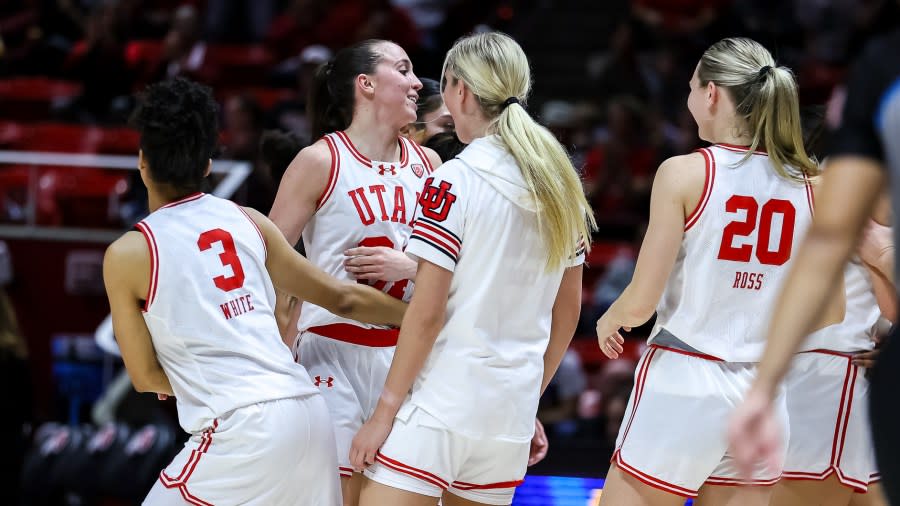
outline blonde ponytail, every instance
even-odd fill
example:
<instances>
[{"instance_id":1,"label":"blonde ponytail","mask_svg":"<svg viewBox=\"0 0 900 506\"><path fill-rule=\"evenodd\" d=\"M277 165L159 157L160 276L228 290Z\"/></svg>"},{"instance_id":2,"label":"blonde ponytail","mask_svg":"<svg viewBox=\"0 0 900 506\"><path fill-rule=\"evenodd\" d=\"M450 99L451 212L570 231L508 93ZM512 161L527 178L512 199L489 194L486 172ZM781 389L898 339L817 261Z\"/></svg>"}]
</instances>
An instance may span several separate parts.
<instances>
[{"instance_id":1,"label":"blonde ponytail","mask_svg":"<svg viewBox=\"0 0 900 506\"><path fill-rule=\"evenodd\" d=\"M576 241L580 237L588 244L596 223L576 172L564 148L548 130L535 122L519 102L524 102L529 94L531 83L528 60L520 46L509 36L495 31L465 37L457 41L447 54L442 73L445 79L448 71L466 84L477 98L484 113L491 120L486 133L496 134L516 161L531 194L538 206L539 228L548 248L547 269L557 268L573 255Z\"/></svg>"},{"instance_id":2,"label":"blonde ponytail","mask_svg":"<svg viewBox=\"0 0 900 506\"><path fill-rule=\"evenodd\" d=\"M749 158L753 151L761 147L765 149L776 172L785 179L801 182L820 173L816 160L808 155L804 146L799 109L799 101L796 81L790 69L776 65L769 51L755 41L745 38L726 38L712 45L702 56L696 73L702 87L712 82L726 90L734 100L737 116L744 120L752 136L750 149L744 159Z\"/></svg>"}]
</instances>

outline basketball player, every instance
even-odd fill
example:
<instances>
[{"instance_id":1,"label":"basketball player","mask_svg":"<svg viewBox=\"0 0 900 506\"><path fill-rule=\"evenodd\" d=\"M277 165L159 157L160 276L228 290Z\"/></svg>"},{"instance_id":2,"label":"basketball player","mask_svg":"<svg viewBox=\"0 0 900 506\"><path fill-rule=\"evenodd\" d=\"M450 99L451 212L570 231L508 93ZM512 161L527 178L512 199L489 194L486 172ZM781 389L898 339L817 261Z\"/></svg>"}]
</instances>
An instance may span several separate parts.
<instances>
[{"instance_id":1,"label":"basketball player","mask_svg":"<svg viewBox=\"0 0 900 506\"><path fill-rule=\"evenodd\" d=\"M290 247L276 227L260 213L197 191L209 170L217 136L217 108L209 89L181 78L150 86L133 119L141 133L139 171L148 191L151 214L110 246L104 258L104 274L115 334L128 372L136 390L176 396L180 424L192 436L147 496L145 504L258 504L339 505L340 487L333 473L334 441L327 408L305 369L292 362L289 350L281 344L273 312L274 296L273 281L284 290L350 318L382 324L398 324L405 305L369 287L338 282L310 264Z\"/></svg>"},{"instance_id":2,"label":"basketball player","mask_svg":"<svg viewBox=\"0 0 900 506\"><path fill-rule=\"evenodd\" d=\"M510 37L497 33L484 33L460 39L447 54L442 73L442 93L461 139L470 145L426 181L407 253L418 259L412 315L404 320L395 356L375 412L354 438L349 460L357 470L368 466L360 502L364 505L435 505L441 497L445 506L481 504L508 505L525 474L539 396L555 372L575 330L579 313L584 242L576 247L577 237L589 237L593 221L577 175L558 140L531 118L520 104L530 91L529 63L523 51Z\"/></svg>"},{"instance_id":3,"label":"basketball player","mask_svg":"<svg viewBox=\"0 0 900 506\"><path fill-rule=\"evenodd\" d=\"M425 179L440 162L436 155L399 134L401 130L416 119L416 104L420 83L404 50L389 41L369 40L344 49L316 72L310 103L313 136L320 140L300 151L283 176L270 217L292 244L302 237L307 256L312 263L338 279L352 279L344 270L344 252L350 248L383 246L402 251L409 238L418 195ZM337 443L338 471L341 475L345 505L355 505L361 476L354 478L348 457L352 437L374 409L389 366L399 330L368 325L304 302L298 324L299 335L292 346L300 361L314 378L331 411ZM406 278L393 282L371 282L373 286L398 299L409 300L413 284Z\"/></svg>"},{"instance_id":4,"label":"basketball player","mask_svg":"<svg viewBox=\"0 0 900 506\"><path fill-rule=\"evenodd\" d=\"M704 52L691 80L687 105L698 126L699 137L714 145L693 153L668 159L659 168L652 192L649 224L631 283L596 324L601 350L612 359L623 351L620 329L629 330L646 322L656 309L658 316L645 353L636 372L636 382L619 435L603 495L604 505L681 505L686 497L696 497L699 505L768 505L771 487L780 478L780 470L757 468L747 480L740 478L729 453L726 432L728 414L750 385L763 346L760 316L769 312L796 243L811 221L813 201L810 179L819 169L803 148L796 83L789 69L777 66L764 46L745 38L719 40ZM837 303L830 321L840 321L841 308ZM785 416L784 396L778 398L780 415Z\"/></svg>"},{"instance_id":5,"label":"basketball player","mask_svg":"<svg viewBox=\"0 0 900 506\"><path fill-rule=\"evenodd\" d=\"M840 126L831 144L827 170L818 194L821 205L807 238L798 248L797 255L805 260L793 266L780 295L767 333L768 343L752 388L734 415L730 430L730 440L737 462L747 467L758 460L776 462L782 449L779 444L781 429L774 418L772 403L778 384L785 374L796 350L810 331L840 278L840 274L886 183L885 172L891 172L892 200L895 217L900 203L900 175L900 145L896 141L900 132L900 56L896 49L900 43L900 30L871 41L851 72ZM886 495L891 503L900 505L900 433L895 429L900 421L900 411L896 402L897 386L900 382L900 347L893 335L887 342L872 373L870 401L874 445Z\"/></svg>"}]
</instances>

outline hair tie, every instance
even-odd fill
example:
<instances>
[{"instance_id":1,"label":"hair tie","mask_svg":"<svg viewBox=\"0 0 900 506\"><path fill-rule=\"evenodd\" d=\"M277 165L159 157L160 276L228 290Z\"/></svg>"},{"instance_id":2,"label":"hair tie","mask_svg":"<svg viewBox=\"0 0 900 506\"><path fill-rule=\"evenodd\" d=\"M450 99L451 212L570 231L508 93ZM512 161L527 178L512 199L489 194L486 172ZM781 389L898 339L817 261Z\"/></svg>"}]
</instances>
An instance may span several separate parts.
<instances>
[{"instance_id":1,"label":"hair tie","mask_svg":"<svg viewBox=\"0 0 900 506\"><path fill-rule=\"evenodd\" d=\"M772 68L772 67L768 65L764 65L766 66L761 67L757 74L756 79L757 82L763 82L765 79L769 74Z\"/></svg>"},{"instance_id":2,"label":"hair tie","mask_svg":"<svg viewBox=\"0 0 900 506\"><path fill-rule=\"evenodd\" d=\"M520 103L518 98L513 96L508 98L504 101L502 105L502 109L506 108L510 105L516 103L514 104L518 104Z\"/></svg>"}]
</instances>

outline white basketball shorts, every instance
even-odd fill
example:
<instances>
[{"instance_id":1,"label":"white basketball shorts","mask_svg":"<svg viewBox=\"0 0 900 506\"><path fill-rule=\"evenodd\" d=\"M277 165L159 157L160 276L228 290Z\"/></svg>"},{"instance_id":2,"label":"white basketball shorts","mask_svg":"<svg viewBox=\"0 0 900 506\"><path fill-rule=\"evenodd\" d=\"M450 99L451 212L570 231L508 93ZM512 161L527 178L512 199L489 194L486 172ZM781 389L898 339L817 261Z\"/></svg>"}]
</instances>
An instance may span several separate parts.
<instances>
[{"instance_id":1,"label":"white basketball shorts","mask_svg":"<svg viewBox=\"0 0 900 506\"><path fill-rule=\"evenodd\" d=\"M264 402L236 409L215 420L212 426L190 438L183 449L163 471L143 503L152 506L189 505L204 506L247 505L338 506L342 503L339 479L334 472L335 461L333 433L325 401L318 395L307 396Z\"/></svg>"},{"instance_id":2,"label":"white basketball shorts","mask_svg":"<svg viewBox=\"0 0 900 506\"><path fill-rule=\"evenodd\" d=\"M864 492L877 475L868 416L869 384L864 375L865 370L851 363L852 354L823 350L802 352L795 357L786 379L786 397L791 435L783 473L784 479L807 480L823 480L835 473L840 482L858 492Z\"/></svg>"},{"instance_id":3,"label":"white basketball shorts","mask_svg":"<svg viewBox=\"0 0 900 506\"><path fill-rule=\"evenodd\" d=\"M635 375L635 383L618 436L613 460L621 471L654 488L685 497L696 497L702 485L773 485L780 478L781 470L768 470L761 466L746 480L741 477L729 452L727 437L727 423L735 407L741 402L755 375L756 365L751 363L730 363L705 355L651 345L640 360ZM783 391L775 402L778 416L787 422Z\"/></svg>"},{"instance_id":4,"label":"white basketball shorts","mask_svg":"<svg viewBox=\"0 0 900 506\"><path fill-rule=\"evenodd\" d=\"M366 420L373 414L385 382L389 370L395 347L373 347L345 342L304 331L296 345L300 363L306 368L327 403L331 416L336 443L338 472L343 477L350 477L353 471L349 461L349 452L353 438Z\"/></svg>"},{"instance_id":5,"label":"white basketball shorts","mask_svg":"<svg viewBox=\"0 0 900 506\"><path fill-rule=\"evenodd\" d=\"M376 463L364 471L368 478L385 485L426 496L439 497L446 491L470 501L493 505L510 505L516 487L522 483L526 472L530 442L517 442L470 439L451 431L441 422L420 408L406 404L397 416L390 434L376 457Z\"/></svg>"}]
</instances>

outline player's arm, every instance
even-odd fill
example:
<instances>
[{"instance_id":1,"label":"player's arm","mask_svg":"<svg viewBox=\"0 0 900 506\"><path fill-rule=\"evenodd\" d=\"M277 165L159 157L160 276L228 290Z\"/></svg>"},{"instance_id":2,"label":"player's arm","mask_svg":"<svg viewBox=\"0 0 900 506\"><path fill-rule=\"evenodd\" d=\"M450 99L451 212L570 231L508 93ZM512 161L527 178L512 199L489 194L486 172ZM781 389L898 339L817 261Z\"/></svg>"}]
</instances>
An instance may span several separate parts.
<instances>
[{"instance_id":1,"label":"player's arm","mask_svg":"<svg viewBox=\"0 0 900 506\"><path fill-rule=\"evenodd\" d=\"M331 173L332 156L325 140L319 141L301 150L287 168L280 183L269 217L291 245L295 245L300 239L303 230L316 211L320 199L325 191ZM278 290L276 297L275 316L282 333L282 338L290 347L297 330L289 327L295 306L301 302Z\"/></svg>"},{"instance_id":2,"label":"player's arm","mask_svg":"<svg viewBox=\"0 0 900 506\"><path fill-rule=\"evenodd\" d=\"M173 395L172 387L157 358L150 335L141 311L141 298L146 295L150 279L150 255L144 238L137 232L129 232L109 246L104 257L103 268L103 275L110 306L115 338L118 343L128 374L136 390L140 392L152 392L169 395Z\"/></svg>"},{"instance_id":3,"label":"player's arm","mask_svg":"<svg viewBox=\"0 0 900 506\"><path fill-rule=\"evenodd\" d=\"M695 208L701 197L706 176L704 158L699 153L669 158L659 166L651 193L650 217L647 230L638 257L632 280L620 296L597 322L597 333L601 349L608 356L615 359L623 350L621 344L624 339L618 334L620 327L629 330L647 322L655 311L675 262L684 235L685 217Z\"/></svg>"},{"instance_id":4,"label":"player's arm","mask_svg":"<svg viewBox=\"0 0 900 506\"><path fill-rule=\"evenodd\" d=\"M258 225L266 241L268 251L266 266L274 285L283 292L322 307L339 316L367 323L380 324L399 325L402 320L406 304L382 292L365 285L340 281L324 272L294 250L277 227L268 219L260 213L250 208L244 208L251 217Z\"/></svg>"},{"instance_id":5,"label":"player's arm","mask_svg":"<svg viewBox=\"0 0 900 506\"><path fill-rule=\"evenodd\" d=\"M385 384L374 413L354 439L350 454L350 462L357 470L374 463L375 455L389 432L395 417L433 347L439 333L445 322L446 309L453 272L420 258L415 290L410 303L410 309L403 320L395 352Z\"/></svg>"},{"instance_id":6,"label":"player's arm","mask_svg":"<svg viewBox=\"0 0 900 506\"><path fill-rule=\"evenodd\" d=\"M544 369L541 390L542 395L559 366L575 332L580 314L583 264L567 268L564 273L552 310L552 318L549 343L544 355Z\"/></svg>"},{"instance_id":7,"label":"player's arm","mask_svg":"<svg viewBox=\"0 0 900 506\"><path fill-rule=\"evenodd\" d=\"M425 153L433 169L437 169L440 165L441 166L443 162L438 154L432 149L424 146L420 146Z\"/></svg>"}]
</instances>

